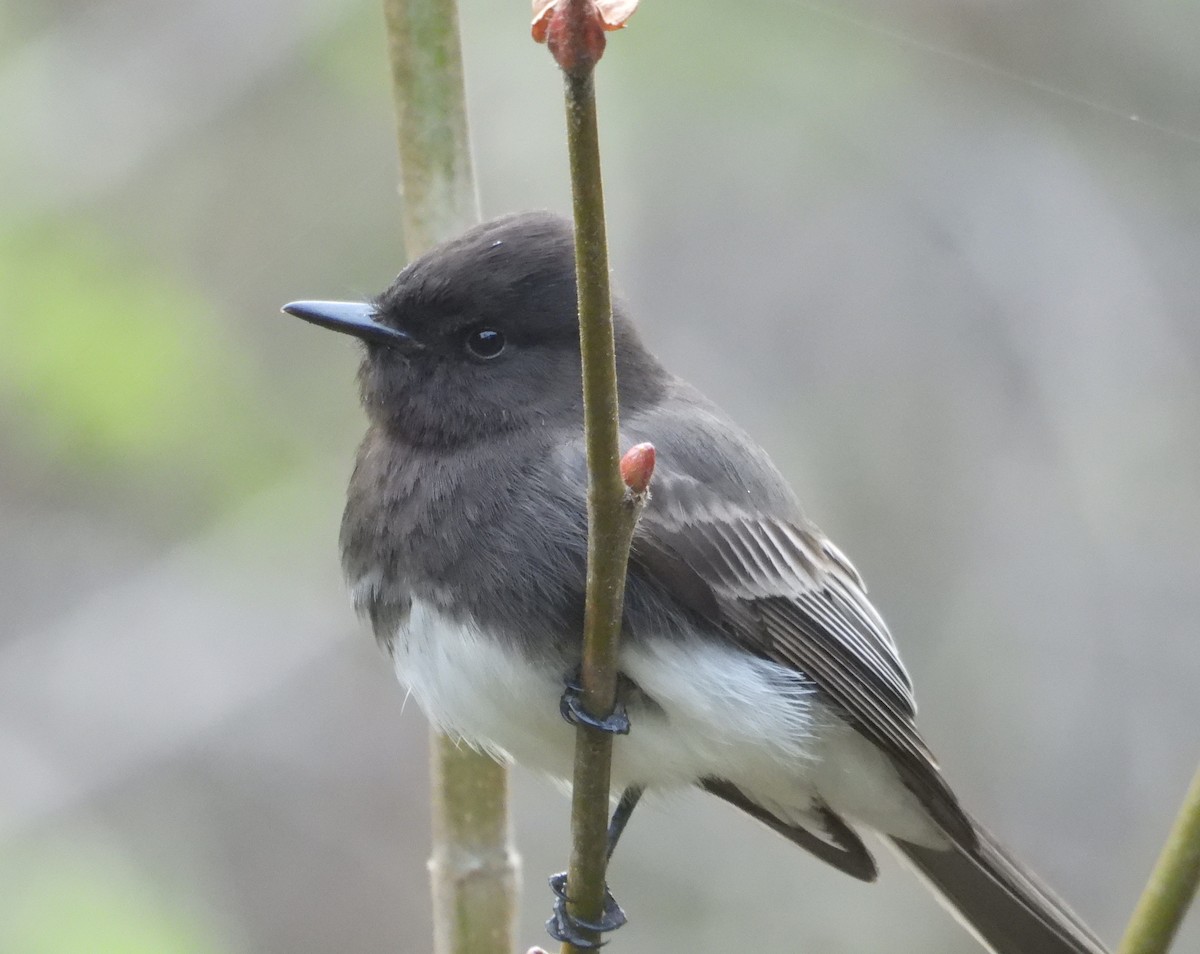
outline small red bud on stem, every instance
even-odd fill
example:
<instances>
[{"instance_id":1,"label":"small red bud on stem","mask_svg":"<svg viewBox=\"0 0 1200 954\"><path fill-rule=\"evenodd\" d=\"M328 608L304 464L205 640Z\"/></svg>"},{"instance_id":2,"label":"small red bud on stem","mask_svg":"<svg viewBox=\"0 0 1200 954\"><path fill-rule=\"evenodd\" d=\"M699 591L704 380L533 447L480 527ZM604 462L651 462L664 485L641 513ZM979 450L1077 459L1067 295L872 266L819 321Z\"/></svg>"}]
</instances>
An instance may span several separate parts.
<instances>
[{"instance_id":1,"label":"small red bud on stem","mask_svg":"<svg viewBox=\"0 0 1200 954\"><path fill-rule=\"evenodd\" d=\"M629 449L622 457L620 463L620 473L625 484L635 494L645 494L653 474L656 460L656 453L654 445L650 443L640 443Z\"/></svg>"},{"instance_id":2,"label":"small red bud on stem","mask_svg":"<svg viewBox=\"0 0 1200 954\"><path fill-rule=\"evenodd\" d=\"M546 43L559 66L569 74L585 74L592 70L603 54L606 44L605 32L621 29L636 10L639 0L533 0L532 38L537 42Z\"/></svg>"}]
</instances>

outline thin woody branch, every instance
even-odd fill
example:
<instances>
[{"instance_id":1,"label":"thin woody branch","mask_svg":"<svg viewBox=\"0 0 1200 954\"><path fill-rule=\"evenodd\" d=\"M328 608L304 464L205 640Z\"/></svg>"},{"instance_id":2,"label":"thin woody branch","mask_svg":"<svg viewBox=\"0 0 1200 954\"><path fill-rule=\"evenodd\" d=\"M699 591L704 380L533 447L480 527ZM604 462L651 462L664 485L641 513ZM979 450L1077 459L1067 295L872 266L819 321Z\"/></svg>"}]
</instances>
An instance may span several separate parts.
<instances>
[{"instance_id":1,"label":"thin woody branch","mask_svg":"<svg viewBox=\"0 0 1200 954\"><path fill-rule=\"evenodd\" d=\"M472 168L467 127L462 62L455 0L384 0L398 134L406 252L410 259L479 221L479 206ZM431 739L433 850L429 865L432 891L435 954L511 954L515 941L518 858L513 847L508 806L507 770L487 756L435 732Z\"/></svg>"},{"instance_id":2,"label":"thin woody branch","mask_svg":"<svg viewBox=\"0 0 1200 954\"><path fill-rule=\"evenodd\" d=\"M567 128L573 200L585 432L588 464L588 565L581 686L583 708L597 720L611 716L617 701L618 650L629 547L653 463L653 452L642 451L633 468L638 492L631 491L623 478L620 453L617 378L593 70L605 47L604 32L622 25L605 20L605 10L613 5L589 0L561 0L557 3L535 2L534 38L547 42L564 75ZM604 908L607 833L613 739L611 735L580 724L577 731L572 800L572 849L568 873L568 913L582 921L599 922ZM573 954L577 948L569 942L563 944L563 954ZM635 4L625 4L627 18Z\"/></svg>"}]
</instances>

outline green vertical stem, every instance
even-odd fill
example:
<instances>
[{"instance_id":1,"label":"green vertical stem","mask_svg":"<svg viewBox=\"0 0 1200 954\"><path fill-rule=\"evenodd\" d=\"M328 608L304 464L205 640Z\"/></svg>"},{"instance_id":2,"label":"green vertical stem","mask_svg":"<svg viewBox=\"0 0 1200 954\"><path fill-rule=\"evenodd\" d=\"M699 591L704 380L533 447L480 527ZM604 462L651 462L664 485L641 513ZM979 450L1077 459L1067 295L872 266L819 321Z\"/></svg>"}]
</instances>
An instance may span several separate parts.
<instances>
[{"instance_id":1,"label":"green vertical stem","mask_svg":"<svg viewBox=\"0 0 1200 954\"><path fill-rule=\"evenodd\" d=\"M508 808L507 769L480 753L437 731L431 733L431 761L433 849L429 864L432 893L435 954L511 954L515 943L517 903L517 857L512 845Z\"/></svg>"},{"instance_id":2,"label":"green vertical stem","mask_svg":"<svg viewBox=\"0 0 1200 954\"><path fill-rule=\"evenodd\" d=\"M479 204L472 169L466 114L462 60L455 0L383 0L397 121L403 207L404 242L409 259L479 221ZM429 864L432 888L435 954L511 954L515 941L518 860L513 846L508 808L507 770L488 757L435 732L431 740L433 848Z\"/></svg>"},{"instance_id":3,"label":"green vertical stem","mask_svg":"<svg viewBox=\"0 0 1200 954\"><path fill-rule=\"evenodd\" d=\"M406 251L410 259L479 221L479 205L472 167L466 112L462 60L455 0L383 0L388 39L398 136Z\"/></svg>"},{"instance_id":4,"label":"green vertical stem","mask_svg":"<svg viewBox=\"0 0 1200 954\"><path fill-rule=\"evenodd\" d=\"M581 674L583 708L601 718L611 713L616 703L617 659L627 560L637 509L621 478L616 366L593 76L590 69L580 73L565 73L566 112L575 223L575 240L588 471L588 561L583 660ZM572 816L573 843L568 874L569 911L582 920L599 921L603 909L606 856L606 834L611 778L612 736L581 726L577 731L573 785ZM564 943L563 954L574 954L577 949Z\"/></svg>"},{"instance_id":5,"label":"green vertical stem","mask_svg":"<svg viewBox=\"0 0 1200 954\"><path fill-rule=\"evenodd\" d=\"M1119 949L1119 954L1166 954L1200 886L1200 770L1197 770L1171 832L1129 923Z\"/></svg>"}]
</instances>

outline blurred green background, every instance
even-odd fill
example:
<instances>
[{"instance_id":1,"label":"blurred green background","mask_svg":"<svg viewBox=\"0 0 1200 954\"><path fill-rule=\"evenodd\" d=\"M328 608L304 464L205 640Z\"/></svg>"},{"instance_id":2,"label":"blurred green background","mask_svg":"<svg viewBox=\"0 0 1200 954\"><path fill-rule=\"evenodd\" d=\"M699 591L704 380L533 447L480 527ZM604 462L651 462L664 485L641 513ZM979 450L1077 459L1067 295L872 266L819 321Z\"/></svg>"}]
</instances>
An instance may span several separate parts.
<instances>
[{"instance_id":1,"label":"blurred green background","mask_svg":"<svg viewBox=\"0 0 1200 954\"><path fill-rule=\"evenodd\" d=\"M777 0L647 0L628 30L612 39L599 81L614 278L659 356L722 404L773 452L819 523L857 562L901 644L923 700L922 724L948 775L977 814L1115 942L1200 754L1200 58L1200 8L1184 2L863 0L821 7ZM335 543L343 489L362 424L355 400L355 345L277 315L288 299L359 297L381 290L403 263L382 18L375 2L59 0L0 6L0 949L7 953L427 951L425 729L343 595ZM682 796L640 811L610 879L632 918L616 942L622 951L973 952L974 944L889 858L875 887L841 877L720 804ZM569 205L559 83L551 59L528 39L528 4L462 0L474 151L486 213ZM543 878L566 861L567 803L550 784L517 771L514 784L526 882L522 942L539 943L550 901ZM1200 925L1190 924L1178 950L1200 949Z\"/></svg>"}]
</instances>

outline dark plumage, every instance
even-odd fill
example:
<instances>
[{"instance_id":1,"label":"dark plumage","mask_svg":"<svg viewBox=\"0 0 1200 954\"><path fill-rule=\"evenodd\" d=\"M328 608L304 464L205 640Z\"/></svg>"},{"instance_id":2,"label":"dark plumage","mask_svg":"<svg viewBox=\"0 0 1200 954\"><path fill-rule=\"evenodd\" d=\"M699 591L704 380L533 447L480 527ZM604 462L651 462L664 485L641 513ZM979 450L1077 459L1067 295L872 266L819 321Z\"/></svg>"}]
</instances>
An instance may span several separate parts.
<instances>
[{"instance_id":1,"label":"dark plumage","mask_svg":"<svg viewBox=\"0 0 1200 954\"><path fill-rule=\"evenodd\" d=\"M761 448L694 389L670 374L648 353L619 305L615 317L623 442L653 441L658 457L651 498L636 531L629 568L621 659L623 693L633 730L614 744L614 774L621 783L650 787L699 786L741 808L824 860L865 881L875 878L875 866L854 825L874 828L894 843L991 947L1002 954L1102 954L1104 948L1064 906L1010 861L960 807L917 731L912 686L890 635L850 561L803 515L791 490ZM570 771L571 733L558 717L558 693L579 660L586 553L585 485L572 234L568 222L533 212L487 222L416 260L369 306L298 303L287 310L366 340L360 391L370 422L353 475L342 531L343 562L358 604L395 657L398 673L434 721L476 744L566 777Z\"/></svg>"}]
</instances>

